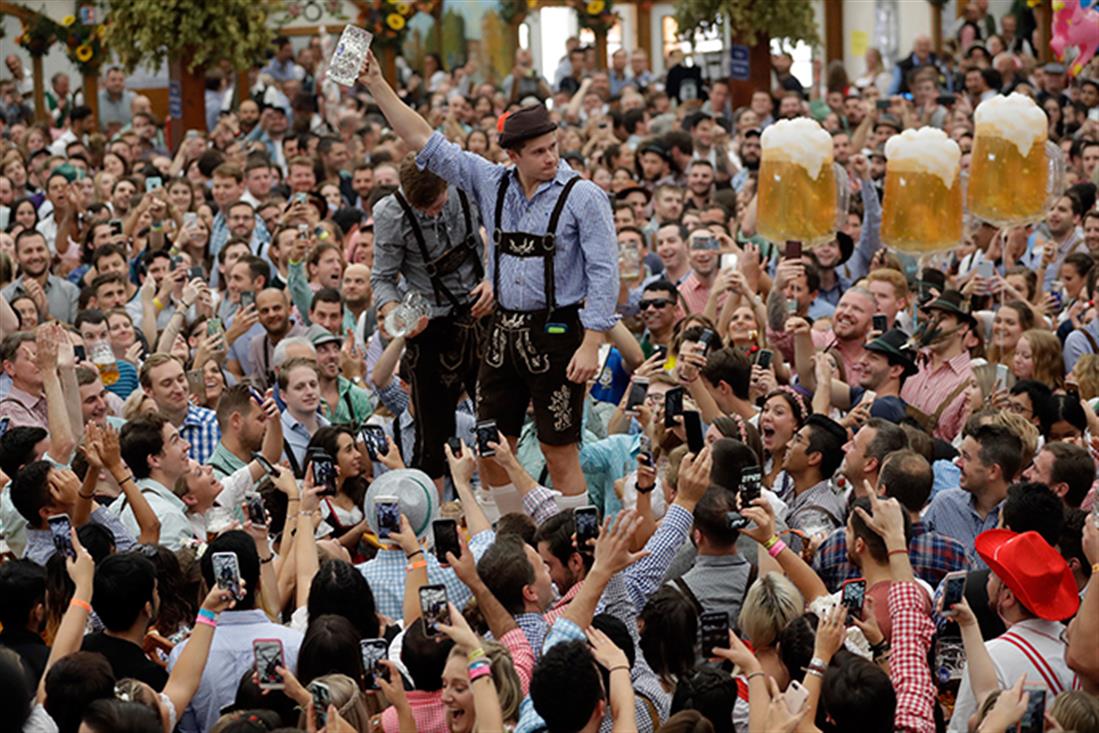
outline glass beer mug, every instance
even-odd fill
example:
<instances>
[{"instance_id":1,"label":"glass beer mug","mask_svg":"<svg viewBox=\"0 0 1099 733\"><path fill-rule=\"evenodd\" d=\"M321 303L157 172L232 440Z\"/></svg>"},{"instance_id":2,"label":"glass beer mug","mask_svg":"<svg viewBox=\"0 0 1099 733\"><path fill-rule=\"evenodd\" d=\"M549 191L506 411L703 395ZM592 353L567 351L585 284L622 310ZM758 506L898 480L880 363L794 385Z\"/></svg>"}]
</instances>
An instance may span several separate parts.
<instances>
[{"instance_id":1,"label":"glass beer mug","mask_svg":"<svg viewBox=\"0 0 1099 733\"><path fill-rule=\"evenodd\" d=\"M385 330L394 338L405 337L415 329L421 317L431 318L431 307L419 292L410 290L406 294L400 303L387 314L384 320Z\"/></svg>"},{"instance_id":2,"label":"glass beer mug","mask_svg":"<svg viewBox=\"0 0 1099 733\"><path fill-rule=\"evenodd\" d=\"M1013 227L1041 220L1062 190L1064 181L1064 162L1060 149L1048 140L1048 123L1044 112L1029 97L1015 93L1006 97L998 96L981 103L975 112L975 134L968 183L967 201L969 213L997 227Z\"/></svg>"},{"instance_id":3,"label":"glass beer mug","mask_svg":"<svg viewBox=\"0 0 1099 733\"><path fill-rule=\"evenodd\" d=\"M105 342L99 342L92 345L88 356L99 372L102 383L106 388L113 385L121 378L117 360L110 345Z\"/></svg>"},{"instance_id":4,"label":"glass beer mug","mask_svg":"<svg viewBox=\"0 0 1099 733\"><path fill-rule=\"evenodd\" d=\"M963 239L963 190L960 173L961 152L959 146L940 130L928 126L917 130L908 130L887 140L885 149L887 161L881 231L882 241L892 248L915 254L927 253L951 249Z\"/></svg>"},{"instance_id":5,"label":"glass beer mug","mask_svg":"<svg viewBox=\"0 0 1099 733\"><path fill-rule=\"evenodd\" d=\"M761 139L762 156L759 173L757 227L760 234L771 242L800 241L807 246L829 241L842 222L847 206L848 192L847 177L842 167L833 162L833 147L831 136L814 121L807 118L778 121L765 130Z\"/></svg>"}]
</instances>

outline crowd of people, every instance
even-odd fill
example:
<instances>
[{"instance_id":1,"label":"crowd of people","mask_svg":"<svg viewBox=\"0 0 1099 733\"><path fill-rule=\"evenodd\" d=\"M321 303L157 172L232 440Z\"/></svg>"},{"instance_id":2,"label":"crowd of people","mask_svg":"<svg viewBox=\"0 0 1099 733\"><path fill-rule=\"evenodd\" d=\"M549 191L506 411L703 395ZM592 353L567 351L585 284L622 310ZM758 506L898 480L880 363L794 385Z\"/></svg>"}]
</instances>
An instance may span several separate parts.
<instances>
[{"instance_id":1,"label":"crowd of people","mask_svg":"<svg viewBox=\"0 0 1099 733\"><path fill-rule=\"evenodd\" d=\"M372 54L353 88L325 79L330 39L279 40L242 90L224 69L207 72L207 125L175 140L119 68L107 69L94 114L63 72L50 79L49 119L33 120L25 59L7 57L0 104L0 731L80 733L249 733L261 731L769 733L773 731L1099 731L1099 301L1099 61L1070 78L1061 64L1037 62L1030 9L993 19L981 1L970 2L939 55L925 36L889 65L871 48L862 77L815 61L808 86L793 75L790 55L773 55L772 84L734 105L731 86L673 51L657 75L643 50L615 50L606 69L573 37L550 80L520 48L509 76L495 82L473 63L448 70L434 54L386 79ZM881 244L886 141L907 129L934 126L956 141L969 168L977 106L1007 92L1032 97L1048 117L1048 138L1064 153L1066 175L1041 222L1001 228L972 218L954 249L919 257ZM762 135L773 123L812 119L828 132L851 194L835 238L814 246L765 240L756 229Z\"/></svg>"}]
</instances>

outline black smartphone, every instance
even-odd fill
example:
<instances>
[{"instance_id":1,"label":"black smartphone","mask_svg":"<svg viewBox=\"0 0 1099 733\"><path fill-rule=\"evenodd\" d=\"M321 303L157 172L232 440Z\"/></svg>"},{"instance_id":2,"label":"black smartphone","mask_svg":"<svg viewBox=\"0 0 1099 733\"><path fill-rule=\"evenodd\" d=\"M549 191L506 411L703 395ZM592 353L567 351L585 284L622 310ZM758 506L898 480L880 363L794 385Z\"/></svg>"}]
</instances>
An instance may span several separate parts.
<instances>
[{"instance_id":1,"label":"black smartphone","mask_svg":"<svg viewBox=\"0 0 1099 733\"><path fill-rule=\"evenodd\" d=\"M687 442L689 451L697 456L704 447L704 437L700 413L697 411L682 411L683 419Z\"/></svg>"},{"instance_id":2,"label":"black smartphone","mask_svg":"<svg viewBox=\"0 0 1099 733\"><path fill-rule=\"evenodd\" d=\"M784 259L789 260L800 260L802 257L802 245L801 241L787 241L786 244L784 254Z\"/></svg>"},{"instance_id":3,"label":"black smartphone","mask_svg":"<svg viewBox=\"0 0 1099 733\"><path fill-rule=\"evenodd\" d=\"M64 514L59 514L48 517L48 523L52 539L56 552L69 559L76 560L76 553L72 542L71 533L72 525L69 517Z\"/></svg>"},{"instance_id":4,"label":"black smartphone","mask_svg":"<svg viewBox=\"0 0 1099 733\"><path fill-rule=\"evenodd\" d=\"M217 586L231 591L232 595L238 600L243 599L244 595L242 587L240 570L237 555L233 552L217 552L212 555L212 568Z\"/></svg>"},{"instance_id":5,"label":"black smartphone","mask_svg":"<svg viewBox=\"0 0 1099 733\"><path fill-rule=\"evenodd\" d=\"M327 720L327 711L332 699L329 687L324 683L314 680L309 684L308 689L312 697L315 725L318 730L326 726Z\"/></svg>"},{"instance_id":6,"label":"black smartphone","mask_svg":"<svg viewBox=\"0 0 1099 733\"><path fill-rule=\"evenodd\" d=\"M642 377L635 377L631 382L624 410L627 414L636 414L638 407L644 403L649 387L649 379Z\"/></svg>"},{"instance_id":7,"label":"black smartphone","mask_svg":"<svg viewBox=\"0 0 1099 733\"><path fill-rule=\"evenodd\" d=\"M306 453L307 465L313 465L313 478L315 486L324 486L321 495L335 495L337 491L336 480L336 468L334 460L327 452L322 449L315 448Z\"/></svg>"},{"instance_id":8,"label":"black smartphone","mask_svg":"<svg viewBox=\"0 0 1099 733\"><path fill-rule=\"evenodd\" d=\"M87 360L86 350L83 345L74 345L74 356L77 363Z\"/></svg>"},{"instance_id":9,"label":"black smartphone","mask_svg":"<svg viewBox=\"0 0 1099 733\"><path fill-rule=\"evenodd\" d=\"M593 548L589 545L589 541L597 539L599 532L599 521L597 509L593 506L585 506L574 510L576 544L579 552L584 553L593 553Z\"/></svg>"},{"instance_id":10,"label":"black smartphone","mask_svg":"<svg viewBox=\"0 0 1099 733\"><path fill-rule=\"evenodd\" d=\"M276 478L281 474L281 470L276 466L272 464L258 451L252 451L252 459L257 461L261 466L267 475Z\"/></svg>"},{"instance_id":11,"label":"black smartphone","mask_svg":"<svg viewBox=\"0 0 1099 733\"><path fill-rule=\"evenodd\" d=\"M887 317L883 314L874 314L872 317L872 326L873 330L883 333L888 330Z\"/></svg>"},{"instance_id":12,"label":"black smartphone","mask_svg":"<svg viewBox=\"0 0 1099 733\"><path fill-rule=\"evenodd\" d=\"M189 271L189 279L205 279L205 274L204 270L202 266L192 266Z\"/></svg>"},{"instance_id":13,"label":"black smartphone","mask_svg":"<svg viewBox=\"0 0 1099 733\"><path fill-rule=\"evenodd\" d=\"M646 434L642 433L639 437L638 459L646 466L652 467L654 459L651 438Z\"/></svg>"},{"instance_id":14,"label":"black smartphone","mask_svg":"<svg viewBox=\"0 0 1099 733\"><path fill-rule=\"evenodd\" d=\"M2 437L8 430L10 426L10 417L6 416L0 418L0 437Z\"/></svg>"},{"instance_id":15,"label":"black smartphone","mask_svg":"<svg viewBox=\"0 0 1099 733\"><path fill-rule=\"evenodd\" d=\"M285 689L285 681L282 675L277 671L277 667L286 667L283 643L277 639L254 639L253 644L254 667L258 680L258 687L263 690Z\"/></svg>"},{"instance_id":16,"label":"black smartphone","mask_svg":"<svg viewBox=\"0 0 1099 733\"><path fill-rule=\"evenodd\" d=\"M845 581L842 586L841 599L842 604L847 607L852 615L861 618L866 589L866 580L862 578L858 578Z\"/></svg>"},{"instance_id":17,"label":"black smartphone","mask_svg":"<svg viewBox=\"0 0 1099 733\"><path fill-rule=\"evenodd\" d=\"M384 430L381 426L370 424L361 426L360 433L361 439L365 446L369 456L372 461L377 461L380 455L385 454L388 449L388 444L387 437Z\"/></svg>"},{"instance_id":18,"label":"black smartphone","mask_svg":"<svg viewBox=\"0 0 1099 733\"><path fill-rule=\"evenodd\" d=\"M936 98L936 102L941 105L948 106L953 106L956 102L956 96L953 94L944 94L940 95Z\"/></svg>"},{"instance_id":19,"label":"black smartphone","mask_svg":"<svg viewBox=\"0 0 1099 733\"><path fill-rule=\"evenodd\" d=\"M951 610L954 605L962 602L966 587L967 575L967 571L958 571L946 575L944 579L944 588L942 598L942 607L944 615L949 615L953 613Z\"/></svg>"},{"instance_id":20,"label":"black smartphone","mask_svg":"<svg viewBox=\"0 0 1099 733\"><path fill-rule=\"evenodd\" d=\"M450 448L452 454L456 457L460 457L462 454L462 441L457 437L452 437L447 439L447 444Z\"/></svg>"},{"instance_id":21,"label":"black smartphone","mask_svg":"<svg viewBox=\"0 0 1099 733\"><path fill-rule=\"evenodd\" d=\"M699 618L699 624L701 641L702 659L708 659L714 657L713 649L722 649L729 648L729 617L727 612L723 611L702 612Z\"/></svg>"},{"instance_id":22,"label":"black smartphone","mask_svg":"<svg viewBox=\"0 0 1099 733\"><path fill-rule=\"evenodd\" d=\"M476 427L477 449L479 457L489 457L495 455L495 450L489 447L489 442L496 443L499 439L499 434L494 420L484 420L477 423Z\"/></svg>"},{"instance_id":23,"label":"black smartphone","mask_svg":"<svg viewBox=\"0 0 1099 733\"><path fill-rule=\"evenodd\" d=\"M172 255L170 258L170 266L173 271L179 268L183 261L182 256L176 255Z\"/></svg>"},{"instance_id":24,"label":"black smartphone","mask_svg":"<svg viewBox=\"0 0 1099 733\"><path fill-rule=\"evenodd\" d=\"M769 369L772 363L773 357L773 352L767 349L761 349L758 353L756 363L761 369Z\"/></svg>"},{"instance_id":25,"label":"black smartphone","mask_svg":"<svg viewBox=\"0 0 1099 733\"><path fill-rule=\"evenodd\" d=\"M715 333L712 329L704 328L698 338L696 342L702 345L703 349L702 351L703 355L707 354L713 347L717 338Z\"/></svg>"},{"instance_id":26,"label":"black smartphone","mask_svg":"<svg viewBox=\"0 0 1099 733\"><path fill-rule=\"evenodd\" d=\"M117 219L113 219L109 221L109 224L112 235L121 235L123 232L123 224L121 220Z\"/></svg>"},{"instance_id":27,"label":"black smartphone","mask_svg":"<svg viewBox=\"0 0 1099 733\"><path fill-rule=\"evenodd\" d=\"M379 539L387 539L391 533L400 531L400 506L398 498L394 496L378 496L373 499Z\"/></svg>"},{"instance_id":28,"label":"black smartphone","mask_svg":"<svg viewBox=\"0 0 1099 733\"><path fill-rule=\"evenodd\" d=\"M419 593L421 612L427 631L433 635L439 633L438 623L450 624L450 615L446 587L442 585L428 585L420 588Z\"/></svg>"},{"instance_id":29,"label":"black smartphone","mask_svg":"<svg viewBox=\"0 0 1099 733\"><path fill-rule=\"evenodd\" d=\"M1045 687L1027 685L1024 689L1028 696L1027 707L1018 726L1018 733L1041 733L1045 727L1044 714L1046 703L1047 691Z\"/></svg>"},{"instance_id":30,"label":"black smartphone","mask_svg":"<svg viewBox=\"0 0 1099 733\"><path fill-rule=\"evenodd\" d=\"M249 520L254 526L267 526L267 515L263 500L260 494L252 494L245 497L245 506L247 515Z\"/></svg>"},{"instance_id":31,"label":"black smartphone","mask_svg":"<svg viewBox=\"0 0 1099 733\"><path fill-rule=\"evenodd\" d=\"M678 422L674 419L683 413L684 388L676 386L665 392L664 403L664 422L665 428L674 428Z\"/></svg>"},{"instance_id":32,"label":"black smartphone","mask_svg":"<svg viewBox=\"0 0 1099 733\"><path fill-rule=\"evenodd\" d=\"M361 639L360 644L363 666L366 676L366 685L368 689L379 689L376 678L383 676L381 672L387 671L385 667L380 665L380 661L386 658L389 643L383 638Z\"/></svg>"},{"instance_id":33,"label":"black smartphone","mask_svg":"<svg viewBox=\"0 0 1099 733\"><path fill-rule=\"evenodd\" d=\"M255 304L255 293L251 291L242 291L240 294L240 304L241 310Z\"/></svg>"},{"instance_id":34,"label":"black smartphone","mask_svg":"<svg viewBox=\"0 0 1099 733\"><path fill-rule=\"evenodd\" d=\"M435 554L440 564L448 565L447 552L452 553L456 559L461 556L461 549L459 544L457 523L455 519L437 519L432 523Z\"/></svg>"},{"instance_id":35,"label":"black smartphone","mask_svg":"<svg viewBox=\"0 0 1099 733\"><path fill-rule=\"evenodd\" d=\"M741 469L740 484L739 491L740 505L742 508L750 506L753 501L761 497L762 473L761 468L755 464Z\"/></svg>"},{"instance_id":36,"label":"black smartphone","mask_svg":"<svg viewBox=\"0 0 1099 733\"><path fill-rule=\"evenodd\" d=\"M653 356L659 357L662 362L667 360L668 352L667 346L661 345L657 345L653 347Z\"/></svg>"},{"instance_id":37,"label":"black smartphone","mask_svg":"<svg viewBox=\"0 0 1099 733\"><path fill-rule=\"evenodd\" d=\"M888 110L891 105L891 101L888 99L878 99L875 106L879 110Z\"/></svg>"}]
</instances>

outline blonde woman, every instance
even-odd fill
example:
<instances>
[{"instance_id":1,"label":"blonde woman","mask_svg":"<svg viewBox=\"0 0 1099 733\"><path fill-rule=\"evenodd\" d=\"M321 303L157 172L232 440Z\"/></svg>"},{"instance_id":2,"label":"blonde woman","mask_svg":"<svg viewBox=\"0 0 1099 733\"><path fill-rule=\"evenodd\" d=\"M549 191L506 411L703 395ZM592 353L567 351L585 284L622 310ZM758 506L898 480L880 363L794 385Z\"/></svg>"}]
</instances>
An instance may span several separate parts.
<instances>
[{"instance_id":1,"label":"blonde woman","mask_svg":"<svg viewBox=\"0 0 1099 733\"><path fill-rule=\"evenodd\" d=\"M1047 385L1053 390L1061 389L1063 382L1063 361L1060 341L1053 332L1042 329L1031 329L1026 331L1018 338L1010 364L1013 373L1018 380L1031 379L1039 381Z\"/></svg>"}]
</instances>

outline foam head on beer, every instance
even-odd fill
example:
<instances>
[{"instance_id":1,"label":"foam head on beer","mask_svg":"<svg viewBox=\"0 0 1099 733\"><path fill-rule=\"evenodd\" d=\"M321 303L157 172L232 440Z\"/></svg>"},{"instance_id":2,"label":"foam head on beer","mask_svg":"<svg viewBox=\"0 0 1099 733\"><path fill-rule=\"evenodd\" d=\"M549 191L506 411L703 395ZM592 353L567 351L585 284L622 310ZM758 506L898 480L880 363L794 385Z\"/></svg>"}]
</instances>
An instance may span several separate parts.
<instances>
[{"instance_id":1,"label":"foam head on beer","mask_svg":"<svg viewBox=\"0 0 1099 733\"><path fill-rule=\"evenodd\" d=\"M961 153L959 146L941 130L930 126L917 129L907 129L900 134L892 136L885 144L885 153L887 161L887 168L902 168L906 170L919 170L936 176L941 179L945 188L951 188L959 173Z\"/></svg>"},{"instance_id":2,"label":"foam head on beer","mask_svg":"<svg viewBox=\"0 0 1099 733\"><path fill-rule=\"evenodd\" d=\"M1018 93L1013 93L1007 96L997 95L979 104L974 114L974 121L977 134L990 134L1004 139L1012 143L1017 149L1020 156L1026 157L1035 143L1044 143L1047 137L1048 123L1045 112L1029 97Z\"/></svg>"},{"instance_id":3,"label":"foam head on beer","mask_svg":"<svg viewBox=\"0 0 1099 733\"><path fill-rule=\"evenodd\" d=\"M821 170L827 165L831 165L833 158L833 144L830 134L811 118L797 118L789 120L781 120L767 127L761 137L762 160L780 160L797 164L805 168L811 179L815 180L819 178Z\"/></svg>"}]
</instances>

